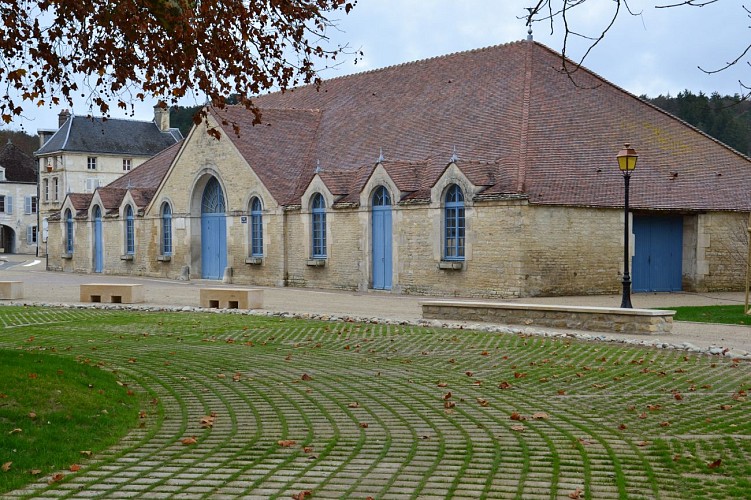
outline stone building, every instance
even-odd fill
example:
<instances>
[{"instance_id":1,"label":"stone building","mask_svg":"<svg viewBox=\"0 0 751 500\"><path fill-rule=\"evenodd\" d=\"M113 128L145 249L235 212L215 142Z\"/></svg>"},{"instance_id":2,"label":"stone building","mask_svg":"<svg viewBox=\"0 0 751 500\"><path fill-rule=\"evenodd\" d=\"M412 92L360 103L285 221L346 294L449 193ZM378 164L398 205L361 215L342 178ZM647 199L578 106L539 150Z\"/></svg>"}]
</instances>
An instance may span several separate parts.
<instances>
[{"instance_id":1,"label":"stone building","mask_svg":"<svg viewBox=\"0 0 751 500\"><path fill-rule=\"evenodd\" d=\"M34 160L8 140L7 144L0 151L0 253L15 253L32 254L36 252L38 239L37 212L38 208L37 191L37 178L36 165Z\"/></svg>"},{"instance_id":2,"label":"stone building","mask_svg":"<svg viewBox=\"0 0 751 500\"><path fill-rule=\"evenodd\" d=\"M312 86L261 96L255 102L262 112L261 124L253 125L254 114L237 107L212 112L208 122L194 127L187 138L105 187L88 194L68 194L50 230L50 268L67 271L213 279L253 285L314 287L449 296L515 297L537 295L613 293L620 290L623 256L623 179L614 157L627 141L639 152L639 162L631 179L632 263L635 290L726 290L742 288L745 250L745 225L751 205L751 159L583 68L571 76L561 72L561 55L534 41L524 41L414 62L325 81L318 90ZM218 140L208 133L209 128L222 132Z\"/></svg>"},{"instance_id":3,"label":"stone building","mask_svg":"<svg viewBox=\"0 0 751 500\"><path fill-rule=\"evenodd\" d=\"M38 130L41 148L34 153L38 161L40 184L40 220L46 219L50 214L58 212L66 195L70 193L93 193L97 187L106 185L143 163L157 153L181 140L182 136L178 129L170 128L169 109L158 106L154 106L154 121L141 121L111 118L107 119L73 115L66 109L59 114L58 130Z\"/></svg>"}]
</instances>

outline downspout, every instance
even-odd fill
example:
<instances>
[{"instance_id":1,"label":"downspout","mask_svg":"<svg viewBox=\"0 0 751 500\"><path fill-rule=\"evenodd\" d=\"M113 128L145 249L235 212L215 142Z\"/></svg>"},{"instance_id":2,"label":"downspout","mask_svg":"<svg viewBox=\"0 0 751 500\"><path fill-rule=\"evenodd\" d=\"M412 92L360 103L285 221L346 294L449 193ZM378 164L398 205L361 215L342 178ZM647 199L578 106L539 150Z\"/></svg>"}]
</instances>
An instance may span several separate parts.
<instances>
[{"instance_id":1,"label":"downspout","mask_svg":"<svg viewBox=\"0 0 751 500\"><path fill-rule=\"evenodd\" d=\"M289 244L288 239L288 213L286 207L282 205L283 229L283 246L282 244L283 252L283 286L286 287L288 286L288 255L289 251L288 248Z\"/></svg>"}]
</instances>

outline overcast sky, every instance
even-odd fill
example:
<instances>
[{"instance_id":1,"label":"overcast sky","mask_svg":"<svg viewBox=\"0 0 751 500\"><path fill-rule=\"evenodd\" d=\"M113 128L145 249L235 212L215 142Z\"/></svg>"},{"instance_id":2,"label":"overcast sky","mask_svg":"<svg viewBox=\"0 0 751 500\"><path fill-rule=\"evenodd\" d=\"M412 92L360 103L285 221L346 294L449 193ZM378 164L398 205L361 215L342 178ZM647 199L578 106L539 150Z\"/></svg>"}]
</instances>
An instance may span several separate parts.
<instances>
[{"instance_id":1,"label":"overcast sky","mask_svg":"<svg viewBox=\"0 0 751 500\"><path fill-rule=\"evenodd\" d=\"M615 84L637 95L675 94L686 89L696 92L731 94L743 92L739 80L751 85L751 68L746 59L731 69L714 75L707 75L697 68L715 69L740 55L751 38L750 21L743 8L744 0L721 0L701 8L683 7L656 10L655 6L679 1L629 0L630 9L641 14L633 17L624 11L606 37L583 62L586 67ZM528 34L524 19L519 19L537 0L359 0L350 15L338 14L338 30L330 32L332 40L363 51L365 56L355 66L348 57L337 67L324 70L321 76L328 78L451 53L521 40ZM615 4L614 0L589 0L577 9L571 20L576 30L589 35L597 35L608 22ZM32 133L41 128L56 128L59 109L34 109L26 104L28 119L23 121L24 128ZM549 24L538 23L533 26L534 39L557 51L562 49L562 25L557 21L552 35ZM136 106L136 119L150 120L153 116L152 102ZM568 55L575 59L582 57L585 45L572 40ZM89 112L81 102L79 108L73 108L76 114L84 115ZM13 122L9 128L19 129L21 122Z\"/></svg>"}]
</instances>

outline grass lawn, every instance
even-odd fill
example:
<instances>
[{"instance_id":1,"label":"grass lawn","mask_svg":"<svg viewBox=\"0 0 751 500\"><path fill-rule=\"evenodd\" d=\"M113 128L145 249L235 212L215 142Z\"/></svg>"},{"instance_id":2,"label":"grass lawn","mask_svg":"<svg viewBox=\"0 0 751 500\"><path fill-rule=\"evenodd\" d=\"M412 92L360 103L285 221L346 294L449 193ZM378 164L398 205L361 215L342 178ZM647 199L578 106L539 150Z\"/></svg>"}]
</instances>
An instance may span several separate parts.
<instances>
[{"instance_id":1,"label":"grass lawn","mask_svg":"<svg viewBox=\"0 0 751 500\"><path fill-rule=\"evenodd\" d=\"M751 325L751 315L744 314L744 305L731 305L727 306L699 306L667 308L677 312L673 319L677 321L690 321L699 322L720 323L742 325Z\"/></svg>"},{"instance_id":2,"label":"grass lawn","mask_svg":"<svg viewBox=\"0 0 751 500\"><path fill-rule=\"evenodd\" d=\"M0 493L19 487L37 475L45 476L62 469L74 469L86 457L118 442L137 421L140 402L135 393L118 384L114 375L80 360L43 353L36 350L0 350L0 365L2 372L0 379L0 450ZM35 339L27 338L25 342L32 345Z\"/></svg>"},{"instance_id":3,"label":"grass lawn","mask_svg":"<svg viewBox=\"0 0 751 500\"><path fill-rule=\"evenodd\" d=\"M90 310L0 307L0 348L98 365L137 393L141 406L134 427L120 443L81 462L83 468L50 485L48 476L32 480L26 492L33 497L47 493L59 497L98 493L106 497L130 494L153 498L181 496L245 496L315 498L444 498L448 496L475 498L741 498L751 490L751 406L746 395L751 388L751 364L735 360L614 344L404 326L321 322L227 314L160 313ZM1 422L0 433L7 434L16 423Z\"/></svg>"}]
</instances>

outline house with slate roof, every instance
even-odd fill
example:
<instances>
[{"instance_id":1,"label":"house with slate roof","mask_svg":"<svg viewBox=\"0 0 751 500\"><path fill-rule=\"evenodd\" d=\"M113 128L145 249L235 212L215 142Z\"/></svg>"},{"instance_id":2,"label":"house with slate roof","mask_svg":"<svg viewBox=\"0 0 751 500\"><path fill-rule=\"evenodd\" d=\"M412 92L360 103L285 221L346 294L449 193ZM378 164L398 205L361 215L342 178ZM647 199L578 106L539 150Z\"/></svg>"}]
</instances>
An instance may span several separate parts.
<instances>
[{"instance_id":1,"label":"house with slate roof","mask_svg":"<svg viewBox=\"0 0 751 500\"><path fill-rule=\"evenodd\" d=\"M250 285L291 286L449 296L516 297L539 295L617 293L621 286L623 242L623 180L614 155L628 142L638 151L640 160L631 178L631 247L634 291L742 289L745 261L732 256L745 254L745 226L751 206L751 159L582 67L572 78L561 71L561 55L531 40L443 56L324 81L320 88L307 86L257 97L262 123L253 126L254 115L239 106L211 112L208 122L195 126L186 138L93 194L66 196L58 217L51 226L50 268L67 271L211 279ZM219 140L207 132L209 128L222 132Z\"/></svg>"},{"instance_id":2,"label":"house with slate roof","mask_svg":"<svg viewBox=\"0 0 751 500\"><path fill-rule=\"evenodd\" d=\"M75 116L65 109L59 115L59 128L53 131L39 130L41 146L35 153L39 166L40 178L41 216L45 218L58 211L67 193L93 193L97 187L106 185L133 169L161 151L183 139L179 129L169 127L169 109L154 106L154 121L142 121L84 116Z\"/></svg>"},{"instance_id":3,"label":"house with slate roof","mask_svg":"<svg viewBox=\"0 0 751 500\"><path fill-rule=\"evenodd\" d=\"M32 254L36 252L38 235L37 216L38 205L37 194L37 175L36 162L12 143L10 138L0 152L0 253L25 253Z\"/></svg>"}]
</instances>

